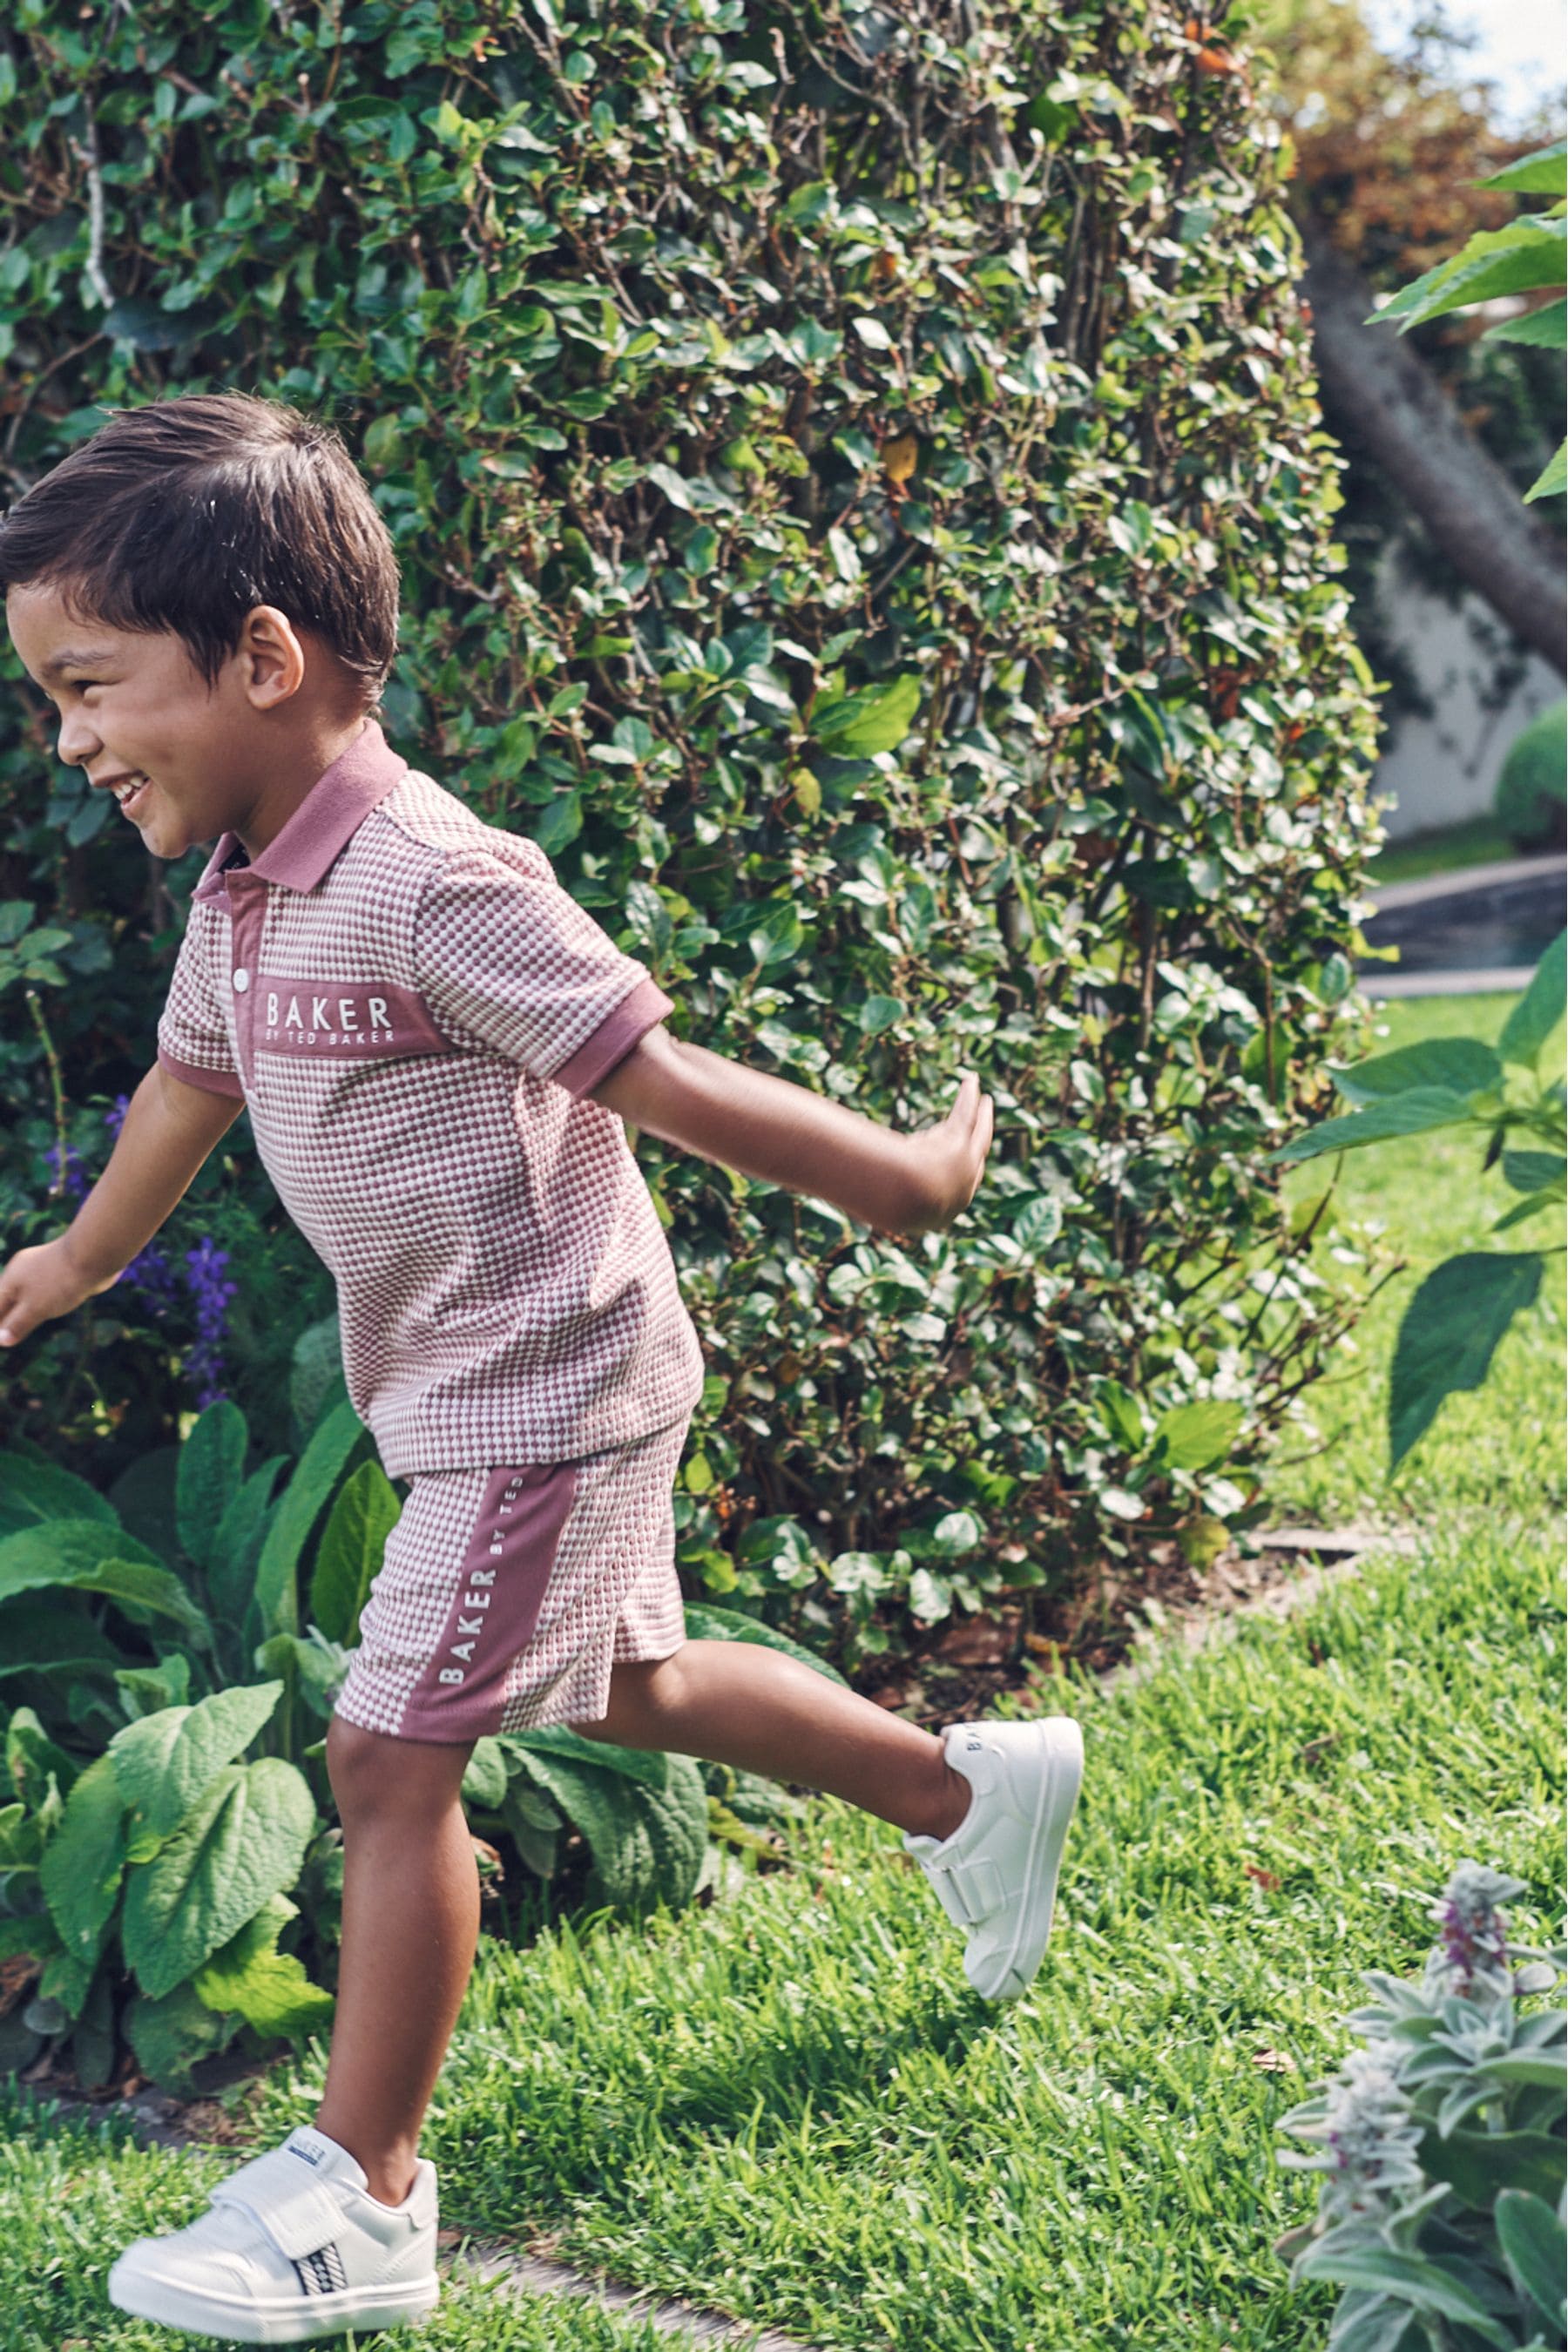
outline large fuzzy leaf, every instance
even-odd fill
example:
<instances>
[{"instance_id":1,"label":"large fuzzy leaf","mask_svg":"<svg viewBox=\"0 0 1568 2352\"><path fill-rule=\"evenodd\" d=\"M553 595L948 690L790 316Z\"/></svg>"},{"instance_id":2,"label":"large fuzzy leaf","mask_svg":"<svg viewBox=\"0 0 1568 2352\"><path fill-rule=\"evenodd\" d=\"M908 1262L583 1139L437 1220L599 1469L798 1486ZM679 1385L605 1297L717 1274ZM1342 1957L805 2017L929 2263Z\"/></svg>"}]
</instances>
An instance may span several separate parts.
<instances>
[{"instance_id":1,"label":"large fuzzy leaf","mask_svg":"<svg viewBox=\"0 0 1568 2352\"><path fill-rule=\"evenodd\" d=\"M378 1462L364 1462L350 1475L338 1494L321 1538L310 1587L310 1616L329 1638L344 1645L355 1642L361 1614L373 1581L381 1565L387 1538L402 1514L402 1501Z\"/></svg>"},{"instance_id":2,"label":"large fuzzy leaf","mask_svg":"<svg viewBox=\"0 0 1568 2352\"><path fill-rule=\"evenodd\" d=\"M195 1810L152 1861L131 1871L125 1896L123 1936L124 1955L143 1990L155 1999L181 1984L258 1913L269 1897L295 1884L315 1824L315 1810L308 1785L295 1767L269 1757L247 1766L228 1765L204 1791Z\"/></svg>"},{"instance_id":3,"label":"large fuzzy leaf","mask_svg":"<svg viewBox=\"0 0 1568 2352\"><path fill-rule=\"evenodd\" d=\"M78 1517L43 1522L0 1538L0 1600L53 1587L99 1594L113 1601L132 1603L174 1620L209 1643L210 1631L205 1615L173 1573L132 1536L100 1517Z\"/></svg>"},{"instance_id":4,"label":"large fuzzy leaf","mask_svg":"<svg viewBox=\"0 0 1568 2352\"><path fill-rule=\"evenodd\" d=\"M119 1517L112 1506L85 1480L52 1463L38 1462L13 1452L0 1453L0 1537L53 1518L96 1518L111 1527L119 1527Z\"/></svg>"},{"instance_id":5,"label":"large fuzzy leaf","mask_svg":"<svg viewBox=\"0 0 1568 2352\"><path fill-rule=\"evenodd\" d=\"M191 1809L217 1771L243 1751L274 1712L284 1685L278 1680L221 1691L192 1706L168 1706L125 1727L110 1742L109 1751L125 1801L139 1811L146 1830L160 1839L170 1834Z\"/></svg>"},{"instance_id":6,"label":"large fuzzy leaf","mask_svg":"<svg viewBox=\"0 0 1568 2352\"><path fill-rule=\"evenodd\" d=\"M110 1757L106 1753L93 1759L73 1785L60 1825L45 1850L40 1867L41 1883L49 1911L67 1949L79 1959L91 1961L117 1898L126 1862L126 1801Z\"/></svg>"},{"instance_id":7,"label":"large fuzzy leaf","mask_svg":"<svg viewBox=\"0 0 1568 2352\"><path fill-rule=\"evenodd\" d=\"M594 1862L586 1899L635 1909L662 1900L673 1908L689 1900L696 1886L707 1844L707 1797L700 1770L691 1759L669 1756L668 1785L660 1791L594 1765L537 1751L527 1755L528 1772L547 1790L587 1841Z\"/></svg>"},{"instance_id":8,"label":"large fuzzy leaf","mask_svg":"<svg viewBox=\"0 0 1568 2352\"><path fill-rule=\"evenodd\" d=\"M231 1399L220 1398L203 1412L180 1450L176 1473L176 1519L180 1542L189 1559L205 1570L212 1564L217 1531L225 1513L242 1483L248 1433L245 1415Z\"/></svg>"},{"instance_id":9,"label":"large fuzzy leaf","mask_svg":"<svg viewBox=\"0 0 1568 2352\"><path fill-rule=\"evenodd\" d=\"M299 1957L277 1952L276 1946L280 1930L298 1914L299 1906L280 1893L270 1897L263 1908L195 1974L194 1986L199 1999L215 2011L237 2011L259 2033L297 2037L329 2026L335 2005L332 1994L310 1981Z\"/></svg>"},{"instance_id":10,"label":"large fuzzy leaf","mask_svg":"<svg viewBox=\"0 0 1568 2352\"><path fill-rule=\"evenodd\" d=\"M323 1507L366 1433L350 1402L339 1402L315 1431L285 1490L277 1515L268 1530L258 1567L253 1607L258 1639L278 1632L299 1633L297 1573L302 1553Z\"/></svg>"}]
</instances>

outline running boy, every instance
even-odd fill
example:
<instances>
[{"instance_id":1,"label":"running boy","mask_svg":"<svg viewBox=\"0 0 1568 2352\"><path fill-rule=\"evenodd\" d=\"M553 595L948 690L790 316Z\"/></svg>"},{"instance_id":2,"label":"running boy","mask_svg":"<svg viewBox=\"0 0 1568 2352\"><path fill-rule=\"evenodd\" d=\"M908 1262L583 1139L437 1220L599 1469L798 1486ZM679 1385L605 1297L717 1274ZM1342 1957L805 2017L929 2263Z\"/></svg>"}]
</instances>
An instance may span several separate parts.
<instances>
[{"instance_id":1,"label":"running boy","mask_svg":"<svg viewBox=\"0 0 1568 2352\"><path fill-rule=\"evenodd\" d=\"M105 1172L65 1232L0 1269L0 1346L110 1287L168 1216L242 1108L282 1202L336 1276L348 1391L407 1497L368 1601L326 1745L346 1853L340 1982L324 2095L312 2122L232 2174L189 2228L132 2243L110 2274L121 2309L202 2334L274 2344L399 2323L436 2304L437 2179L417 2138L476 1950L479 1888L458 1787L479 1736L563 1721L591 1738L701 1757L836 1793L899 1827L967 1942L968 1980L993 2000L1020 1994L1043 1958L1082 1750L1070 1719L951 1726L940 1739L762 1646L687 1640L673 1553L672 1484L704 1369L668 1246L622 1122L750 1175L831 1201L875 1230L910 1234L947 1225L976 1192L992 1135L992 1106L967 1075L944 1121L907 1136L668 1034L672 1002L560 884L537 844L490 825L390 749L374 714L396 649L397 565L383 519L338 436L287 406L226 394L183 396L114 415L0 520L0 583L15 648L58 713L58 748L167 860L218 837L195 891L157 1038Z\"/></svg>"}]
</instances>

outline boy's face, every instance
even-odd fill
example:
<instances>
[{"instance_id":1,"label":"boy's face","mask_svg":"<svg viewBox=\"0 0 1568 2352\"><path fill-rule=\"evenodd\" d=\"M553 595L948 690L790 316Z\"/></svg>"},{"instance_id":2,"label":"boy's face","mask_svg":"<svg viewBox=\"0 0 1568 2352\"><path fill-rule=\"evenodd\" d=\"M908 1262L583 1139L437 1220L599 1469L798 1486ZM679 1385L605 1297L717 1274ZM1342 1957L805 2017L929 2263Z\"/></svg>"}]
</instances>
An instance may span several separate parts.
<instances>
[{"instance_id":1,"label":"boy's face","mask_svg":"<svg viewBox=\"0 0 1568 2352\"><path fill-rule=\"evenodd\" d=\"M122 810L153 854L170 860L232 828L247 843L269 837L266 804L280 785L278 730L258 723L297 696L303 677L303 649L285 616L265 606L248 615L239 645L210 690L182 640L171 632L131 633L74 614L57 589L37 583L12 589L5 601L8 632L25 667L59 712L58 757L83 769L95 790L142 780ZM303 718L303 696L289 718Z\"/></svg>"}]
</instances>

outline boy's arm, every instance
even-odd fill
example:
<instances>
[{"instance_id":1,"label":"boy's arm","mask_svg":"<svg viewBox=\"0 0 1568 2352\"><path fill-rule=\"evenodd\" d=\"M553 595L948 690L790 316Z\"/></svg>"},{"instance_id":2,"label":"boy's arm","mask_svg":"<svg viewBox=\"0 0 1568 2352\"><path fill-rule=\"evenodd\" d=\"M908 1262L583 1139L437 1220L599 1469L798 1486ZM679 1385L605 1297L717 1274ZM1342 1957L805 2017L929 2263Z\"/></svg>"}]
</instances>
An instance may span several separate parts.
<instances>
[{"instance_id":1,"label":"boy's arm","mask_svg":"<svg viewBox=\"0 0 1568 2352\"><path fill-rule=\"evenodd\" d=\"M132 1096L108 1165L67 1230L47 1244L16 1252L0 1272L0 1340L14 1345L43 1319L67 1312L112 1284L168 1218L210 1153L245 1106L242 1097L191 1086L154 1063Z\"/></svg>"},{"instance_id":2,"label":"boy's arm","mask_svg":"<svg viewBox=\"0 0 1568 2352\"><path fill-rule=\"evenodd\" d=\"M590 1093L590 1098L616 1111L628 1123L726 1167L834 1203L877 1231L911 1234L945 1225L967 1205L979 1183L992 1132L992 1107L973 1076L964 1076L953 1112L936 1127L905 1136L794 1083L744 1066L700 1046L676 1039L661 1024L646 1033L638 1044Z\"/></svg>"}]
</instances>

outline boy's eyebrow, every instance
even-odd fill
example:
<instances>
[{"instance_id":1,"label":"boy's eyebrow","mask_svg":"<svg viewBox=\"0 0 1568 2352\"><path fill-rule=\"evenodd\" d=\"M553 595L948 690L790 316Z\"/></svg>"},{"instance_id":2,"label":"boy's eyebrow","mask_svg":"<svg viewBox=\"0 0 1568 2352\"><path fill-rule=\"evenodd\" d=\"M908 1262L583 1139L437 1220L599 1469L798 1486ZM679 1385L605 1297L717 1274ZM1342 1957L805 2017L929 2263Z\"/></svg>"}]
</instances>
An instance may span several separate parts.
<instances>
[{"instance_id":1,"label":"boy's eyebrow","mask_svg":"<svg viewBox=\"0 0 1568 2352\"><path fill-rule=\"evenodd\" d=\"M47 677L59 675L68 667L100 666L112 657L112 648L101 648L85 651L68 649L56 653L41 665L42 677Z\"/></svg>"}]
</instances>

